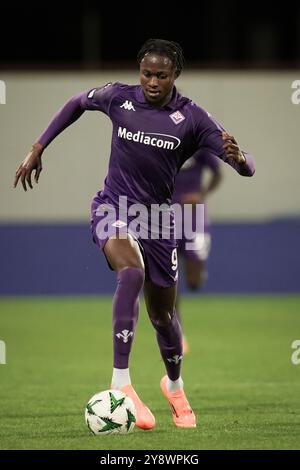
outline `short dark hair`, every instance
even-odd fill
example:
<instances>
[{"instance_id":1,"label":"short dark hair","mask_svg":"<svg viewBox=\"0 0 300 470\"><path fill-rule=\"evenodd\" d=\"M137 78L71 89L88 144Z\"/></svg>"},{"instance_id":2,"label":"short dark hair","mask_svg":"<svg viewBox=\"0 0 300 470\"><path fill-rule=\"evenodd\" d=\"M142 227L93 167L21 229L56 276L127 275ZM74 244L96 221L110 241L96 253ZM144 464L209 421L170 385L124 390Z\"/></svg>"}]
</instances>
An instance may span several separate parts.
<instances>
[{"instance_id":1,"label":"short dark hair","mask_svg":"<svg viewBox=\"0 0 300 470\"><path fill-rule=\"evenodd\" d=\"M184 64L184 60L183 51L181 47L177 42L160 39L148 39L142 46L137 56L137 60L139 65L147 53L155 53L159 55L168 57L172 62L178 77L183 69Z\"/></svg>"}]
</instances>

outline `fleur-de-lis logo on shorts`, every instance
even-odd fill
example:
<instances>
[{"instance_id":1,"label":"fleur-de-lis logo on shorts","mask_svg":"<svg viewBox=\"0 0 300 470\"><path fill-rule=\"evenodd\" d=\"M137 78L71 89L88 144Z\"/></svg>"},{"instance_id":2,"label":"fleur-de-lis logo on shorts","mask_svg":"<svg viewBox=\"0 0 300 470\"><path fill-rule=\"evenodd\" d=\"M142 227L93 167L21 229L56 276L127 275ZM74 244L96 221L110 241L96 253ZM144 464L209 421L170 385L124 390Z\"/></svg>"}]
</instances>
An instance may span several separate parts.
<instances>
[{"instance_id":1,"label":"fleur-de-lis logo on shorts","mask_svg":"<svg viewBox=\"0 0 300 470\"><path fill-rule=\"evenodd\" d=\"M117 228L121 228L127 225L127 223L123 221L119 220L118 220L113 223L111 225Z\"/></svg>"}]
</instances>

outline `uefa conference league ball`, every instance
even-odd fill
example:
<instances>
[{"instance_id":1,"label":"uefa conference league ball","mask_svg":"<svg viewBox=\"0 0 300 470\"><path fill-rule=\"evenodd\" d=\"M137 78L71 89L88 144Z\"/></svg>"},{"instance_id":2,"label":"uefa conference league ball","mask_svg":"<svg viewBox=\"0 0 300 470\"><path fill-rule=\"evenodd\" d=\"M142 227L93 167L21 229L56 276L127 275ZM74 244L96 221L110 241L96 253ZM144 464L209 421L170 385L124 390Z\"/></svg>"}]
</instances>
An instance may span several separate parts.
<instances>
[{"instance_id":1,"label":"uefa conference league ball","mask_svg":"<svg viewBox=\"0 0 300 470\"><path fill-rule=\"evenodd\" d=\"M102 435L116 433L125 434L132 432L136 421L136 411L135 406L131 398L119 390L107 390L96 394L90 399L85 408L85 420L88 427L91 432L96 435Z\"/></svg>"}]
</instances>

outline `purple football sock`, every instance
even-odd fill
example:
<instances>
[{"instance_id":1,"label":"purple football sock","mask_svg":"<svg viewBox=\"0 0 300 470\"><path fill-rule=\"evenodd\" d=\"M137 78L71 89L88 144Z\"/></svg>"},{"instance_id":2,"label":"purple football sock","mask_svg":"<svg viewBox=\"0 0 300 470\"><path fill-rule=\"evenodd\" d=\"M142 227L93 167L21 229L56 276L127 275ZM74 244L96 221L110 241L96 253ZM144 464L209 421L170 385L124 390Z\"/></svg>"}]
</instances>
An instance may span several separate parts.
<instances>
[{"instance_id":1,"label":"purple football sock","mask_svg":"<svg viewBox=\"0 0 300 470\"><path fill-rule=\"evenodd\" d=\"M129 358L134 335L134 333L139 313L139 294L143 286L144 280L144 273L143 269L130 267L124 269L118 273L117 287L115 293L113 301L113 334L114 356L114 367L116 368L123 369L128 368Z\"/></svg>"},{"instance_id":2,"label":"purple football sock","mask_svg":"<svg viewBox=\"0 0 300 470\"><path fill-rule=\"evenodd\" d=\"M180 325L176 314L175 313L170 321L167 325L160 325L155 322L152 322L157 334L157 339L163 361L164 361L167 372L168 377L172 380L176 380L180 377L180 373L182 356L182 334Z\"/></svg>"}]
</instances>

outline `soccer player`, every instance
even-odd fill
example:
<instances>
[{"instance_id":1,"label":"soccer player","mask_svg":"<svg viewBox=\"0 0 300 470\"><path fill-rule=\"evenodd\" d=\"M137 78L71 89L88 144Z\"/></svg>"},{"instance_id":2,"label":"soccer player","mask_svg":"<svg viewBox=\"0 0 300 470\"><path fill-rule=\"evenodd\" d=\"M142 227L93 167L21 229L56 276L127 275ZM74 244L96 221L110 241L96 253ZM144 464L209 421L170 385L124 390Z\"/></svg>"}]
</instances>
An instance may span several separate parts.
<instances>
[{"instance_id":1,"label":"soccer player","mask_svg":"<svg viewBox=\"0 0 300 470\"><path fill-rule=\"evenodd\" d=\"M219 186L222 179L221 164L220 160L212 154L205 150L200 149L184 163L176 177L172 203L181 205L188 204L192 205L192 209L189 222L193 230L195 230L196 205L199 204L204 204L204 222L203 233L196 233L193 239L194 245L193 249L187 249L187 240L185 236L184 225L184 218L176 222L176 210L175 213L175 220L176 226L181 223L181 237L177 239L178 245L178 254L182 259L184 263L185 281L190 290L195 290L201 288L206 280L207 276L206 262L209 255L211 243L211 238L209 230L209 221L206 201L207 195L213 191ZM182 318L179 307L179 296L177 293L176 308L178 318L182 329ZM183 353L187 353L190 349L184 334L183 337ZM204 183L204 172L209 169L209 180Z\"/></svg>"},{"instance_id":2,"label":"soccer player","mask_svg":"<svg viewBox=\"0 0 300 470\"><path fill-rule=\"evenodd\" d=\"M177 257L171 201L175 176L185 160L200 148L206 148L233 167L242 176L253 176L254 168L251 156L241 152L238 145L226 134L222 134L223 128L203 109L186 97L180 95L175 86L175 81L182 71L184 59L181 47L175 42L151 38L142 45L137 57L140 69L140 85L129 85L117 82L82 92L68 100L51 121L48 127L33 145L32 149L16 171L14 186L21 180L24 190L32 186L32 174L34 170L37 184L42 168L42 154L53 139L88 110L101 111L111 119L113 126L111 152L108 172L103 189L96 194L92 203L91 227L94 241L102 249L111 268L117 272L117 286L113 301L113 329L114 363L111 386L123 391L133 399L137 410L137 426L143 429L152 429L155 425L155 419L151 411L139 398L132 386L129 371L129 357L139 312L139 295L143 288L147 310L152 324L156 331L157 340L167 373L161 380L161 389L172 407L174 424L179 427L196 427L196 419L185 394L181 376L182 344L181 330L175 311L177 276ZM150 236L140 236L130 228L136 203L150 210L146 213L142 209L141 224L149 228ZM163 205L163 216L169 215L170 220L168 237L156 236L167 228L157 220L157 205ZM124 198L128 210L124 216ZM109 231L116 227L116 234Z\"/></svg>"}]
</instances>

